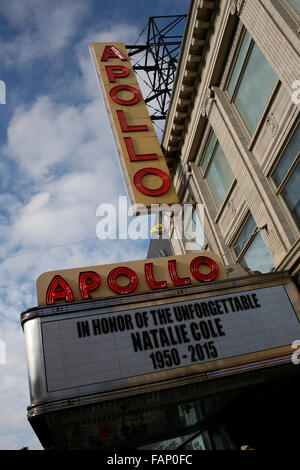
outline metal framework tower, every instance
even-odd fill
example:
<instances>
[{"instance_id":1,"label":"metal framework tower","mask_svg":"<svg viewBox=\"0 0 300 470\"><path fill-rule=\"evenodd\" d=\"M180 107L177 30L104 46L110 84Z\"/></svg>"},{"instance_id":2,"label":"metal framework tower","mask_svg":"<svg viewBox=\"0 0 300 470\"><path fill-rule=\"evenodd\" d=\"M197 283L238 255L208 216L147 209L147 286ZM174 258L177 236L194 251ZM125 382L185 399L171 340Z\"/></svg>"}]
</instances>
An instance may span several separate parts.
<instances>
[{"instance_id":1,"label":"metal framework tower","mask_svg":"<svg viewBox=\"0 0 300 470\"><path fill-rule=\"evenodd\" d=\"M139 77L142 79L149 89L149 93L145 98L145 102L152 111L151 120L164 120L167 114L169 101L176 71L186 17L188 15L173 15L171 16L162 16L150 17L148 22L136 42L138 42L147 29L147 38L145 44L126 45L130 57L137 57L137 62L133 63L133 67ZM138 74L139 71L144 71L143 75Z\"/></svg>"}]
</instances>

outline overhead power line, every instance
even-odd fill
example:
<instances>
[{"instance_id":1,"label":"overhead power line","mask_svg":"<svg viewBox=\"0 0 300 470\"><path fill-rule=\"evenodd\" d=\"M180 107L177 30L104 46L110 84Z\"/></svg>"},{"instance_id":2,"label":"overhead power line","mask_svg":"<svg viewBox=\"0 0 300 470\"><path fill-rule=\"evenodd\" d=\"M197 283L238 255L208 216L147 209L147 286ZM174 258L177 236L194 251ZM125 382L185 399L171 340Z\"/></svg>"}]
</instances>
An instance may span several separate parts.
<instances>
[{"instance_id":1,"label":"overhead power line","mask_svg":"<svg viewBox=\"0 0 300 470\"><path fill-rule=\"evenodd\" d=\"M7 259L8 258L12 258L36 253L50 250L75 244L77 244L90 241L98 240L97 236L92 238L86 239L69 242L68 242L50 247L43 248L27 251L14 253L1 258L1 260Z\"/></svg>"}]
</instances>

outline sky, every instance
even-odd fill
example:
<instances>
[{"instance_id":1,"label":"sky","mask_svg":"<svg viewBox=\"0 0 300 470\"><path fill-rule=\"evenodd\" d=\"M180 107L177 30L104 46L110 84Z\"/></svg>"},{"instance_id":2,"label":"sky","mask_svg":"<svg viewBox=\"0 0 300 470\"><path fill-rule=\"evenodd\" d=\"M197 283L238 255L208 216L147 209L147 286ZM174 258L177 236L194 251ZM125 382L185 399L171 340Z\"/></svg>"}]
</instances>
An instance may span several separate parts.
<instances>
[{"instance_id":1,"label":"sky","mask_svg":"<svg viewBox=\"0 0 300 470\"><path fill-rule=\"evenodd\" d=\"M0 363L0 393L2 405L0 415L0 449L15 450L25 446L33 450L42 448L27 419L26 408L30 404L24 335L20 323L20 312L36 305L35 281L40 274L47 271L142 259L147 255L149 240L99 240L96 235L97 218L96 209L102 203L117 204L118 196L127 196L107 115L89 52L89 42L121 41L127 44L134 44L151 16L187 14L190 0L90 0L2 0L0 4L0 79L6 84L6 103L0 105L0 346L5 353L5 364Z\"/></svg>"}]
</instances>

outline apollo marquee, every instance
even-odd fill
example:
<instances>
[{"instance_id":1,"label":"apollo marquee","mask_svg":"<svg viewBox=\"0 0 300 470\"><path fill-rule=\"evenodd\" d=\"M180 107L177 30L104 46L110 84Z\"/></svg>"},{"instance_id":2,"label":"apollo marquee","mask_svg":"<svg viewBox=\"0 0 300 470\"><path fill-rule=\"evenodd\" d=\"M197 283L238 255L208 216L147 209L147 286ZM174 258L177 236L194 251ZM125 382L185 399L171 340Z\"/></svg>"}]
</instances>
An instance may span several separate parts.
<instances>
[{"instance_id":1,"label":"apollo marquee","mask_svg":"<svg viewBox=\"0 0 300 470\"><path fill-rule=\"evenodd\" d=\"M21 319L26 341L31 401L29 420L38 430L44 445L48 445L46 429L63 429L63 422L80 425L80 418L97 408L100 422L105 412L101 402L115 404L116 410L129 399L153 391L172 389L181 390L180 384L194 384L281 364L291 363L293 340L300 335L300 324L294 284L286 273L275 273L228 279L220 258L210 251L202 253L138 261L121 264L84 267L41 274L37 282L38 306L22 312ZM128 446L134 438L139 444L158 441L168 427L158 396L158 400L157 411L161 425L141 436L133 430L131 434L120 437L117 421L108 420L99 434L103 448L112 448L117 438ZM73 446L73 441L61 443L69 435L64 430L54 445ZM147 414L147 406L140 415Z\"/></svg>"},{"instance_id":2,"label":"apollo marquee","mask_svg":"<svg viewBox=\"0 0 300 470\"><path fill-rule=\"evenodd\" d=\"M170 173L157 137L132 66L124 43L92 43L90 47L96 69L116 142L124 177L132 204L141 204L149 207L153 204L173 204L178 202L178 198L172 183Z\"/></svg>"}]
</instances>

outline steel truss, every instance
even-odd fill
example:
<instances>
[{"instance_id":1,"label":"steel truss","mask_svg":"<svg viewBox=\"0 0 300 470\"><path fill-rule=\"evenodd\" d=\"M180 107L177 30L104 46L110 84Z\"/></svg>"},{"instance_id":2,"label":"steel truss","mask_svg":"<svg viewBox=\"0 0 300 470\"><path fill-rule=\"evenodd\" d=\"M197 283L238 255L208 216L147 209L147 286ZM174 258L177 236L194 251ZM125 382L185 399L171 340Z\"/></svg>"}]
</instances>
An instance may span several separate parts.
<instances>
[{"instance_id":1,"label":"steel truss","mask_svg":"<svg viewBox=\"0 0 300 470\"><path fill-rule=\"evenodd\" d=\"M175 76L185 21L187 15L174 15L170 16L162 16L150 17L137 42L147 29L147 37L146 44L126 45L130 58L139 54L144 53L142 57L137 57L137 61L133 64L133 68L149 89L149 94L145 97L145 101L152 113L150 117L153 120L162 120L166 119L170 97ZM143 77L138 74L138 71L144 71Z\"/></svg>"}]
</instances>

